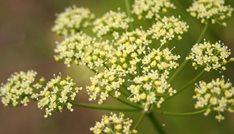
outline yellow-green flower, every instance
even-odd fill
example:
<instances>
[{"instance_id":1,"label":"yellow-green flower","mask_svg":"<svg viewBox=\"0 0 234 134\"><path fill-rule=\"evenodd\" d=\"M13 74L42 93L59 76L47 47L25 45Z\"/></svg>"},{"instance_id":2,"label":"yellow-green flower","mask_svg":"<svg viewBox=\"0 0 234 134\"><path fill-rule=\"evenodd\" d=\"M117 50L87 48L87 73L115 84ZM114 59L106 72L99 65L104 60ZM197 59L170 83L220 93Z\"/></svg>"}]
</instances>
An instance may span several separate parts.
<instances>
[{"instance_id":1,"label":"yellow-green flower","mask_svg":"<svg viewBox=\"0 0 234 134\"><path fill-rule=\"evenodd\" d=\"M113 49L109 42L110 41L98 41L94 38L92 38L89 36L83 33L78 33L76 34L66 38L65 40L58 44L56 49L55 50L55 54L56 52L55 58L57 61L62 60L69 68L71 64L81 65L85 65L90 68L95 70L99 67L100 67L104 66L112 54L112 49Z\"/></svg>"},{"instance_id":2,"label":"yellow-green flower","mask_svg":"<svg viewBox=\"0 0 234 134\"><path fill-rule=\"evenodd\" d=\"M117 11L109 11L100 18L99 18L95 20L93 26L94 24L93 31L98 35L96 36L100 37L107 34L111 32L116 32L114 31L123 30L121 31L128 29L129 25L129 24L132 20L129 18L125 12Z\"/></svg>"},{"instance_id":3,"label":"yellow-green flower","mask_svg":"<svg viewBox=\"0 0 234 134\"><path fill-rule=\"evenodd\" d=\"M219 121L224 120L224 118L223 113L227 111L229 112L233 112L234 104L234 87L233 87L231 82L223 80L225 79L223 78L218 78L208 83L201 81L197 85L195 89L195 94L193 97L196 101L195 108L198 109L206 109L205 113L203 114L207 116L210 112L215 112L218 114L214 117Z\"/></svg>"},{"instance_id":4,"label":"yellow-green flower","mask_svg":"<svg viewBox=\"0 0 234 134\"><path fill-rule=\"evenodd\" d=\"M90 129L93 133L94 134L135 134L138 132L134 129L132 129L132 126L133 120L129 119L130 118L125 118L125 115L121 113L119 114L111 113L109 116L105 115L102 118L100 122L96 122L96 125Z\"/></svg>"},{"instance_id":5,"label":"yellow-green flower","mask_svg":"<svg viewBox=\"0 0 234 134\"><path fill-rule=\"evenodd\" d=\"M194 1L191 7L190 7L186 10L194 17L198 19L203 23L208 23L208 22L221 24L222 25L226 26L226 23L223 21L231 17L233 10L233 8L229 5L225 5L225 1L223 0L194 0Z\"/></svg>"},{"instance_id":6,"label":"yellow-green flower","mask_svg":"<svg viewBox=\"0 0 234 134\"><path fill-rule=\"evenodd\" d=\"M222 43L220 42L212 43L204 41L204 43L195 44L191 50L191 52L187 58L187 60L191 60L192 62L192 64L195 68L196 69L199 67L204 67L204 70L208 72L211 70L226 70L225 64L227 63L231 54L230 49Z\"/></svg>"},{"instance_id":7,"label":"yellow-green flower","mask_svg":"<svg viewBox=\"0 0 234 134\"><path fill-rule=\"evenodd\" d=\"M68 36L72 34L74 34L78 32L83 28L85 28L90 25L91 25L92 21L94 18L94 14L90 12L90 10L86 8L82 8L82 7L79 8L75 6L71 6L73 7L66 8L65 11L59 14L58 15L55 21L55 24L52 30L56 32L59 35Z\"/></svg>"},{"instance_id":8,"label":"yellow-green flower","mask_svg":"<svg viewBox=\"0 0 234 134\"><path fill-rule=\"evenodd\" d=\"M72 79L70 77L66 77L64 80L59 74L58 76L54 76L46 85L39 95L38 107L41 109L45 109L45 117L51 116L53 112L57 111L61 111L65 108L66 108L71 111L73 111L71 100L72 102L75 98L77 94L82 88L76 86Z\"/></svg>"},{"instance_id":9,"label":"yellow-green flower","mask_svg":"<svg viewBox=\"0 0 234 134\"><path fill-rule=\"evenodd\" d=\"M162 12L167 12L168 9L174 9L176 8L175 5L168 0L135 0L133 5L133 9L132 12L137 15L139 19L151 19L155 17L158 18Z\"/></svg>"},{"instance_id":10,"label":"yellow-green flower","mask_svg":"<svg viewBox=\"0 0 234 134\"><path fill-rule=\"evenodd\" d=\"M187 32L189 27L185 21L180 20L180 16L179 18L177 18L173 16L171 17L164 17L161 19L160 19L154 24L153 25L148 32L152 37L153 39L160 40L161 44L163 45L167 43L167 42L172 40L173 39L182 39L181 35L186 32Z\"/></svg>"},{"instance_id":11,"label":"yellow-green flower","mask_svg":"<svg viewBox=\"0 0 234 134\"><path fill-rule=\"evenodd\" d=\"M18 106L22 105L27 106L30 99L35 99L35 101L38 97L36 90L41 88L41 85L35 81L37 73L34 71L29 71L25 72L21 71L22 72L17 72L12 75L11 76L8 80L7 83L3 84L2 85L0 88L0 94L2 101L2 103L6 106Z\"/></svg>"}]
</instances>

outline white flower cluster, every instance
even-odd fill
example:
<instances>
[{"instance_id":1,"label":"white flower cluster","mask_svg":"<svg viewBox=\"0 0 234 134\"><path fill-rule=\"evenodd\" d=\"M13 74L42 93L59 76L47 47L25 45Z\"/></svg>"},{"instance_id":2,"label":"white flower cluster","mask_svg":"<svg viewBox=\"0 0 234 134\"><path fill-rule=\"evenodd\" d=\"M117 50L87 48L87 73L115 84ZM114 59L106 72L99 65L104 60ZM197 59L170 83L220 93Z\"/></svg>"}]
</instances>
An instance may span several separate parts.
<instances>
[{"instance_id":1,"label":"white flower cluster","mask_svg":"<svg viewBox=\"0 0 234 134\"><path fill-rule=\"evenodd\" d=\"M109 33L112 32L120 30L126 30L129 26L129 24L132 20L127 16L125 12L117 11L109 11L100 18L99 18L95 20L93 25L94 25L93 31L98 34L96 35L99 37L100 37Z\"/></svg>"},{"instance_id":2,"label":"white flower cluster","mask_svg":"<svg viewBox=\"0 0 234 134\"><path fill-rule=\"evenodd\" d=\"M233 10L233 8L229 5L226 6L224 0L194 0L194 1L191 7L190 7L186 10L194 17L200 20L201 20L202 23L207 23L209 22L214 23L218 23L222 25L226 26L226 23L224 22L223 21L228 18L231 17Z\"/></svg>"},{"instance_id":3,"label":"white flower cluster","mask_svg":"<svg viewBox=\"0 0 234 134\"><path fill-rule=\"evenodd\" d=\"M180 18L177 18L173 16L171 17L163 17L163 18L158 20L152 27L148 32L152 37L153 39L160 40L160 41L162 45L168 43L166 42L170 41L175 38L180 39L182 39L181 35L185 32L187 32L189 27L186 22L180 20Z\"/></svg>"},{"instance_id":4,"label":"white flower cluster","mask_svg":"<svg viewBox=\"0 0 234 134\"><path fill-rule=\"evenodd\" d=\"M206 68L204 70L208 72L213 69L214 70L226 70L226 67L224 66L227 62L228 59L231 54L231 53L227 46L223 46L225 45L220 42L217 42L213 44L205 41L206 42L194 45L191 51L191 52L187 58L187 60L191 60L192 62L192 64L195 68L196 70L198 67L202 67Z\"/></svg>"},{"instance_id":5,"label":"white flower cluster","mask_svg":"<svg viewBox=\"0 0 234 134\"><path fill-rule=\"evenodd\" d=\"M110 58L112 54L112 47L109 43L109 41L104 41L100 42L95 39L90 37L83 33L78 33L74 35L65 39L64 41L57 45L57 47L55 50L56 53L55 58L58 62L58 60L63 60L65 64L69 67L73 62L77 65L85 65L92 69L96 69L99 67L103 66L107 60L107 58Z\"/></svg>"},{"instance_id":6,"label":"white flower cluster","mask_svg":"<svg viewBox=\"0 0 234 134\"><path fill-rule=\"evenodd\" d=\"M2 84L2 85L0 88L0 95L2 98L2 103L6 106L18 106L22 105L27 106L30 99L37 99L38 96L37 95L35 90L36 90L42 87L41 86L39 83L35 83L35 78L37 74L37 73L33 71L24 72L20 71L22 72L17 72L12 75L11 76L8 80L6 84Z\"/></svg>"},{"instance_id":7,"label":"white flower cluster","mask_svg":"<svg viewBox=\"0 0 234 134\"><path fill-rule=\"evenodd\" d=\"M145 53L146 47L147 46L151 43L151 41L147 39L147 33L141 29L136 29L136 30L129 32L123 33L120 37L116 38L115 45L117 47L111 59L111 63L113 68L120 66L125 70L126 70L126 73L130 73L135 74L137 73L137 65L141 60L140 56L144 53Z\"/></svg>"},{"instance_id":8,"label":"white flower cluster","mask_svg":"<svg viewBox=\"0 0 234 134\"><path fill-rule=\"evenodd\" d=\"M207 116L211 111L217 112L217 115L214 117L219 121L224 120L224 116L222 114L227 111L229 112L233 112L234 104L234 87L233 87L231 82L227 81L227 82L223 79L225 78L218 78L215 80L210 81L212 82L207 83L203 81L199 82L200 83L196 86L195 91L194 99L196 100L195 108L199 109L200 108L205 108L206 110L204 114L205 115Z\"/></svg>"},{"instance_id":9,"label":"white flower cluster","mask_svg":"<svg viewBox=\"0 0 234 134\"><path fill-rule=\"evenodd\" d=\"M167 48L166 48L162 50L158 49L152 49L149 54L145 55L143 59L142 60L142 64L143 64L142 68L142 72L145 73L158 71L161 74L168 75L170 70L177 68L180 65L177 62L177 60L181 57L177 55L173 55L173 53Z\"/></svg>"},{"instance_id":10,"label":"white flower cluster","mask_svg":"<svg viewBox=\"0 0 234 134\"><path fill-rule=\"evenodd\" d=\"M121 113L117 115L118 114L112 113L109 116L105 115L103 116L101 121L100 122L96 122L96 125L90 129L94 134L136 134L137 132L136 130L132 129L132 126L133 120L129 119L130 118L125 118L125 115Z\"/></svg>"},{"instance_id":11,"label":"white flower cluster","mask_svg":"<svg viewBox=\"0 0 234 134\"><path fill-rule=\"evenodd\" d=\"M86 8L78 8L75 6L67 8L67 9L63 12L58 15L56 21L55 20L55 25L52 30L56 32L59 35L67 36L78 32L83 28L89 26L94 18L94 14L90 12L90 10Z\"/></svg>"},{"instance_id":12,"label":"white flower cluster","mask_svg":"<svg viewBox=\"0 0 234 134\"><path fill-rule=\"evenodd\" d=\"M160 102L154 98L152 98L156 100L150 100L150 96L147 100L139 100L139 96L142 94L148 95L149 91L143 88L139 91L135 90L135 86L139 87L142 86L144 87L144 83L136 83L135 80L137 79L141 79L144 77L149 77L150 80L145 82L145 86L152 87L153 80L158 80L157 76L160 77L162 85L159 89L164 96L172 95L174 91L171 88L167 81L170 70L175 69L178 65L177 60L181 57L176 55L175 55L167 48L161 50L159 49L150 49L149 46L151 41L147 39L147 34L144 30L140 29L133 30L135 31L125 33L120 36L116 36L115 46L116 48L111 58L110 69L107 68L102 72L98 74L91 78L91 86L86 87L89 95L90 95L90 100L96 100L98 97L99 103L103 103L112 92L115 97L119 97L121 94L119 90L121 87L126 85L126 83L130 83L133 85L127 89L132 94L129 100L136 103L138 102L142 102L141 104L144 106L146 111L149 109L149 105L157 103L158 108L162 102L163 97L160 98ZM155 87L150 94L152 96L157 96L158 92L155 91Z\"/></svg>"},{"instance_id":13,"label":"white flower cluster","mask_svg":"<svg viewBox=\"0 0 234 134\"><path fill-rule=\"evenodd\" d=\"M133 5L133 10L132 12L137 15L139 19L145 18L148 19L152 19L154 17L158 17L156 18L160 17L160 13L163 12L167 12L168 9L175 9L176 7L168 0L135 0L134 4Z\"/></svg>"},{"instance_id":14,"label":"white flower cluster","mask_svg":"<svg viewBox=\"0 0 234 134\"><path fill-rule=\"evenodd\" d=\"M145 111L148 111L152 105L153 104L157 106L157 108L160 108L161 105L164 101L164 97L170 95L168 96L172 96L176 91L171 88L170 84L168 84L166 75L161 75L156 71L151 73L150 73L142 75L143 76L135 77L133 80L133 84L131 84L128 88L132 95L127 98L132 102L136 103L140 102L140 104L142 104Z\"/></svg>"},{"instance_id":15,"label":"white flower cluster","mask_svg":"<svg viewBox=\"0 0 234 134\"><path fill-rule=\"evenodd\" d=\"M70 101L73 101L75 98L77 94L81 89L82 88L75 87L75 83L73 81L70 77L66 77L66 79L61 79L63 78L59 75L57 76L53 76L55 77L51 79L40 93L39 96L40 98L38 102L38 107L41 109L45 109L45 117L51 116L53 112L58 110L61 111L65 108L66 108L71 111L73 111L72 105Z\"/></svg>"},{"instance_id":16,"label":"white flower cluster","mask_svg":"<svg viewBox=\"0 0 234 134\"><path fill-rule=\"evenodd\" d=\"M91 79L91 85L89 86L87 86L87 91L90 97L89 100L97 100L98 97L98 103L100 104L102 103L108 98L112 91L114 91L114 95L115 97L119 97L121 94L119 91L119 89L125 81L125 80L123 77L125 76L124 72L121 67L117 67L117 69L112 69L106 70L97 74L93 77L89 78Z\"/></svg>"}]
</instances>

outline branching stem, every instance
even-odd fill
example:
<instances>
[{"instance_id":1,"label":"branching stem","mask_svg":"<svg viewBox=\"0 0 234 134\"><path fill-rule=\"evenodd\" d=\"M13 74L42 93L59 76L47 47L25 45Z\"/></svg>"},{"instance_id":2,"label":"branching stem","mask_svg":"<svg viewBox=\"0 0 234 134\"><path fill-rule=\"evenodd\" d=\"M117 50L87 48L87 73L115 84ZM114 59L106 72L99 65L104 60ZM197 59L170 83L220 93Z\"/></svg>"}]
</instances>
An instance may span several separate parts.
<instances>
[{"instance_id":1,"label":"branching stem","mask_svg":"<svg viewBox=\"0 0 234 134\"><path fill-rule=\"evenodd\" d=\"M169 80L169 83L173 82L180 73L184 68L185 66L188 62L189 61L185 59L183 62L176 71L171 77ZM200 43L206 32L208 27L208 23L206 23L196 43L196 44L199 43Z\"/></svg>"},{"instance_id":2,"label":"branching stem","mask_svg":"<svg viewBox=\"0 0 234 134\"><path fill-rule=\"evenodd\" d=\"M123 106L124 105L103 105L93 104L89 104L79 103L71 102L73 105L78 107L92 109L100 110L113 111L118 111L133 112L140 111L140 110L135 108Z\"/></svg>"},{"instance_id":3,"label":"branching stem","mask_svg":"<svg viewBox=\"0 0 234 134\"><path fill-rule=\"evenodd\" d=\"M153 110L156 112L164 115L173 116L191 116L203 113L207 110L205 109L203 109L203 110L191 112L181 113L170 112L158 110Z\"/></svg>"},{"instance_id":4,"label":"branching stem","mask_svg":"<svg viewBox=\"0 0 234 134\"><path fill-rule=\"evenodd\" d=\"M203 69L198 75L186 84L177 91L174 95L167 98L164 102L164 103L171 99L172 98L183 92L185 90L190 86L196 82L205 72Z\"/></svg>"},{"instance_id":5,"label":"branching stem","mask_svg":"<svg viewBox=\"0 0 234 134\"><path fill-rule=\"evenodd\" d=\"M146 114L145 112L142 112L135 125L134 128L135 129L141 124Z\"/></svg>"},{"instance_id":6,"label":"branching stem","mask_svg":"<svg viewBox=\"0 0 234 134\"><path fill-rule=\"evenodd\" d=\"M149 113L148 112L147 117L148 117L150 121L154 126L157 130L159 134L166 134L163 129L159 122L158 121L153 113L153 112Z\"/></svg>"}]
</instances>

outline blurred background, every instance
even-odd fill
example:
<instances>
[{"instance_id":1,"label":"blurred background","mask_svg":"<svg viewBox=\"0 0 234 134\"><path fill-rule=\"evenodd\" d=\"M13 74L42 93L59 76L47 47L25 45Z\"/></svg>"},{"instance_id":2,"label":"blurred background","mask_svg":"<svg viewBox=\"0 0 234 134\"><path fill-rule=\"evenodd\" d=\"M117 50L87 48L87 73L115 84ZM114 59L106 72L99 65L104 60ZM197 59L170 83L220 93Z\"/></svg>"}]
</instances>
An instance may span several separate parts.
<instances>
[{"instance_id":1,"label":"blurred background","mask_svg":"<svg viewBox=\"0 0 234 134\"><path fill-rule=\"evenodd\" d=\"M55 47L55 41L61 40L51 31L55 18L55 14L63 11L65 7L75 5L89 8L98 16L111 9L117 9L117 7L122 7L124 11L124 0L35 0L0 0L0 83L5 82L8 77L14 72L22 70L25 71L31 69L35 70L42 76L49 78L55 73L61 72L72 76L76 81L79 86L83 86L88 85L91 72L84 67L77 67L65 68L64 64L55 62L53 56L53 50ZM39 110L35 103L31 103L28 107L14 108L5 107L0 103L0 134L90 134L89 128L94 125L96 120L100 120L101 116L103 112L93 110L81 109L77 109L73 112L67 112L57 113L46 119L43 118L43 111ZM202 115L195 116L179 117L157 115L165 130L170 134L234 134L234 114L227 114L225 121L219 123L215 120L213 114L206 118ZM177 44L177 48L175 52L185 57L188 53L190 48L196 41L203 27L198 21L191 17L186 13L185 9L191 4L192 0L170 0L176 4L177 9L173 14L177 16L180 15L190 26L189 32L185 34L182 41L178 42L172 42L172 44ZM214 41L221 40L232 49L234 55L234 17L228 20L228 24L227 28L215 25L210 26L205 38ZM187 90L180 95L170 100L165 107L168 111L181 112L194 111L193 106L194 102L192 99L193 91L191 86L191 90ZM192 67L188 65L186 71L185 69L173 87L178 88L183 84L194 77L198 71L194 71ZM146 118L140 128L140 133L145 134L152 134L156 133L150 125ZM228 71L224 72L226 77L234 83L234 64L228 66ZM222 75L217 72L211 72L202 78L209 82L212 78ZM80 101L87 102L87 95L79 95ZM234 7L234 0L225 0L230 4ZM134 118L138 115L130 113L128 114Z\"/></svg>"}]
</instances>

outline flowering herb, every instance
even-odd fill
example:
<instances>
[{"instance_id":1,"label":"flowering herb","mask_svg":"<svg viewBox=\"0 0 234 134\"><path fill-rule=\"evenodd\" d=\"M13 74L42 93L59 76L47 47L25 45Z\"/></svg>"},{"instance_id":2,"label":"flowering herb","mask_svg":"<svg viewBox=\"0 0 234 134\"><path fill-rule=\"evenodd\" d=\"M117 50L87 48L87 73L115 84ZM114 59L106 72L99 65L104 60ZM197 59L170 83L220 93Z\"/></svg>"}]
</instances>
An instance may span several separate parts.
<instances>
[{"instance_id":1,"label":"flowering herb","mask_svg":"<svg viewBox=\"0 0 234 134\"><path fill-rule=\"evenodd\" d=\"M111 10L100 17L96 17L89 9L73 6L68 8L63 12L57 15L53 29L54 32L63 37L63 40L58 43L55 49L55 61L61 61L69 67L74 64L86 66L95 73L90 78L91 83L85 87L89 97L89 101L97 101L97 104L93 104L77 103L76 97L82 88L77 86L69 76L63 79L61 75L56 75L45 84L43 79L40 80L36 79L37 72L32 71L16 73L9 78L7 82L0 87L0 94L3 104L7 106L16 106L27 105L30 100L38 101L38 108L45 110L45 118L58 111L62 111L66 109L73 111L74 107L79 107L102 110L115 111L120 111L120 114L113 113L103 116L100 122L96 122L96 125L90 129L95 134L134 134L138 132L137 129L145 116L147 116L158 131L163 134L163 130L154 117L154 112L158 112L163 115L176 115L174 116L193 115L203 113L207 116L212 112L217 113L215 117L218 121L224 120L224 112L233 112L234 98L234 89L231 82L226 80L222 77L207 83L203 81L199 81L204 73L209 73L213 70L221 72L227 69L226 65L234 61L231 57L231 50L220 41L215 43L207 41L201 42L203 39L209 25L218 23L227 26L225 20L232 15L233 8L229 5L225 5L224 0L194 0L192 4L187 10L191 15L205 24L204 28L196 43L190 45L194 45L186 58L182 59L180 55L175 53L176 46L172 47L170 44L175 40L182 40L182 36L189 30L189 24L180 17L170 16L170 9L176 9L175 5L168 0L134 0L132 7L128 0L125 1L127 13L120 9L116 11ZM195 109L201 110L187 113L179 113L169 112L161 108L170 99L192 86L195 85ZM173 83L184 68L189 62L191 60L193 68L203 70L190 81L182 85L181 88L175 89ZM142 114L136 122L129 118L126 118L122 112L134 112ZM104 104L110 98L114 99L125 105L108 105ZM142 25L138 21L147 22L148 26ZM184 60L181 64L179 59Z\"/></svg>"}]
</instances>

